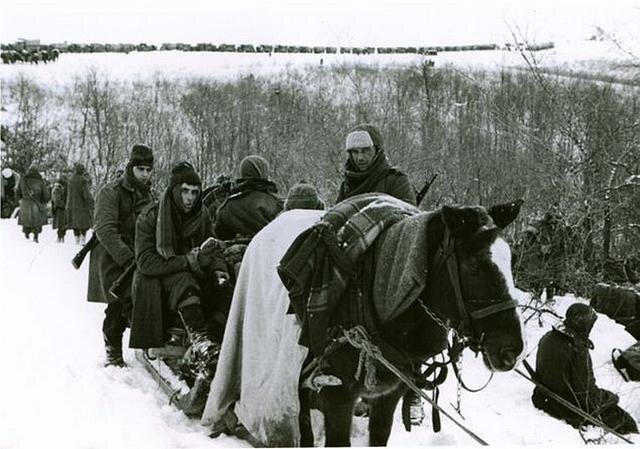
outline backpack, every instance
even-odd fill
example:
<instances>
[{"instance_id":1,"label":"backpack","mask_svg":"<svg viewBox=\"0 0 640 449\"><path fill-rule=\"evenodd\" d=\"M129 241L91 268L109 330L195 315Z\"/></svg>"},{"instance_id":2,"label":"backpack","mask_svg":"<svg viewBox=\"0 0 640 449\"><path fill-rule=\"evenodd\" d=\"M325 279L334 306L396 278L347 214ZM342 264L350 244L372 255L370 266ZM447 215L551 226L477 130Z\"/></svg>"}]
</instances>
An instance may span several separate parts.
<instances>
[{"instance_id":1,"label":"backpack","mask_svg":"<svg viewBox=\"0 0 640 449\"><path fill-rule=\"evenodd\" d=\"M612 349L612 361L614 366L626 381L640 381L640 340L623 351L617 348Z\"/></svg>"}]
</instances>

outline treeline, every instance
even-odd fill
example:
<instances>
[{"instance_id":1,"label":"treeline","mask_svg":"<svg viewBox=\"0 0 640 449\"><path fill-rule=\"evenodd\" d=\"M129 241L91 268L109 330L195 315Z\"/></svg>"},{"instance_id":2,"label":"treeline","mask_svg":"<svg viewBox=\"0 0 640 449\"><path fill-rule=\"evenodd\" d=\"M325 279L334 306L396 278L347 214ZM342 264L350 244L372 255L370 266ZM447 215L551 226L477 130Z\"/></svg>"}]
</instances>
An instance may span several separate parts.
<instances>
[{"instance_id":1,"label":"treeline","mask_svg":"<svg viewBox=\"0 0 640 449\"><path fill-rule=\"evenodd\" d=\"M93 71L57 91L23 77L5 82L2 101L13 120L3 130L7 165L23 170L34 160L49 177L76 160L86 163L97 187L113 177L115 170L125 162L132 143L145 141L155 149L158 161L155 180L160 189L166 182L171 163L184 157L192 161L209 185L221 174L233 175L237 164L247 154L260 153L272 163L272 176L284 192L294 183L303 180L315 184L328 204L333 204L346 155L343 149L346 131L357 122L372 122L382 127L388 159L408 174L417 189L433 173L440 174L422 207L433 208L446 203L491 204L521 197L526 200L523 212L512 232L521 232L532 221L552 211L575 231L567 261L568 284L576 290L593 285L606 261L636 253L640 247L640 176L640 132L638 90L633 87L516 72L462 72L452 68L437 69L426 65L390 69L352 65L284 72L269 79L251 76L227 82L204 79L167 80L158 76L148 80L116 81Z\"/></svg>"}]
</instances>

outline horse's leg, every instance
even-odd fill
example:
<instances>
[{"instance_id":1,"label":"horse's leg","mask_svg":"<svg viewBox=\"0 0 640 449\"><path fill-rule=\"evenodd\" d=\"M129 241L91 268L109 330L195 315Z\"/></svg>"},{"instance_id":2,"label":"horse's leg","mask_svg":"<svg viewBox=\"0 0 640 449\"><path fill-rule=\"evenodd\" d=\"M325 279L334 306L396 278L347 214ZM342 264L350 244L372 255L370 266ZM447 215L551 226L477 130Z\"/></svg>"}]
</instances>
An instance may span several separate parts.
<instances>
[{"instance_id":1,"label":"horse's leg","mask_svg":"<svg viewBox=\"0 0 640 449\"><path fill-rule=\"evenodd\" d=\"M344 386L333 386L324 388L320 393L321 407L324 416L325 426L325 446L332 447L347 447L351 445L350 438L353 410L356 398L355 393L350 389Z\"/></svg>"},{"instance_id":2,"label":"horse's leg","mask_svg":"<svg viewBox=\"0 0 640 449\"><path fill-rule=\"evenodd\" d=\"M393 416L399 400L403 395L407 388L402 385L400 385L386 395L376 397L370 400L369 431L369 446L386 446L392 428L393 420Z\"/></svg>"},{"instance_id":3,"label":"horse's leg","mask_svg":"<svg viewBox=\"0 0 640 449\"><path fill-rule=\"evenodd\" d=\"M300 447L314 447L314 438L311 421L310 410L311 392L307 390L301 390L299 395L300 399L300 412L299 416L300 436Z\"/></svg>"}]
</instances>

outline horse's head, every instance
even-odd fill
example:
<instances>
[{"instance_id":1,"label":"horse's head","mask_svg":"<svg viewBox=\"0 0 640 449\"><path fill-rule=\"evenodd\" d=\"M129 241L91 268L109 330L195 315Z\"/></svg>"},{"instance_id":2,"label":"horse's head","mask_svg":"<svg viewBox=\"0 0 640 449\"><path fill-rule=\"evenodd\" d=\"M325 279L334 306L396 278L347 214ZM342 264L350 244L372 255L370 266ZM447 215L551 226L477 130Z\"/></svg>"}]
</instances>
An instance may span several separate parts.
<instances>
[{"instance_id":1,"label":"horse's head","mask_svg":"<svg viewBox=\"0 0 640 449\"><path fill-rule=\"evenodd\" d=\"M514 368L524 349L524 342L521 322L515 298L515 288L511 272L511 255L509 246L499 235L500 231L514 220L519 212L522 200L486 209L480 206L453 207L443 206L442 219L445 228L442 246L433 268L439 271L441 279L448 278L450 295L456 298L453 306L450 301L444 310L451 322L465 337L469 338L472 349L481 350L485 364L491 371L506 371Z\"/></svg>"}]
</instances>

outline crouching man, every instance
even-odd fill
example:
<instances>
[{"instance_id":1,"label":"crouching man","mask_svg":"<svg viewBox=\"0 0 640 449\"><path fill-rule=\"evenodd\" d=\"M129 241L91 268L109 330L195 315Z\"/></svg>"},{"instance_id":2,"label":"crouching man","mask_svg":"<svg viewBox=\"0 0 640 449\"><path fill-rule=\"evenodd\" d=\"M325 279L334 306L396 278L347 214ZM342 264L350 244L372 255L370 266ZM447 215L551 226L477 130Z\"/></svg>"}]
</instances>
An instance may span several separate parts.
<instances>
[{"instance_id":1,"label":"crouching man","mask_svg":"<svg viewBox=\"0 0 640 449\"><path fill-rule=\"evenodd\" d=\"M537 380L557 395L600 420L606 425L622 434L637 433L638 429L634 419L618 405L618 396L610 391L597 387L589 350L595 348L589 336L597 317L595 310L586 304L575 303L568 308L562 325L555 327L541 338L537 351L536 370ZM590 423L558 401L537 386L532 394L532 401L535 407L576 427Z\"/></svg>"},{"instance_id":2,"label":"crouching man","mask_svg":"<svg viewBox=\"0 0 640 449\"><path fill-rule=\"evenodd\" d=\"M217 356L220 347L218 341L213 341L208 324L216 308L216 287L227 283L228 277L221 249L214 239L206 240L213 235L212 222L206 208L202 206L201 191L201 180L189 162L180 162L172 168L170 183L158 202L147 207L140 215L136 223L136 241L135 250L137 267L133 282L133 308L130 339L130 347L144 349L164 346L167 340L169 328L181 323L187 331L191 346L189 352L195 360L207 363Z\"/></svg>"}]
</instances>

